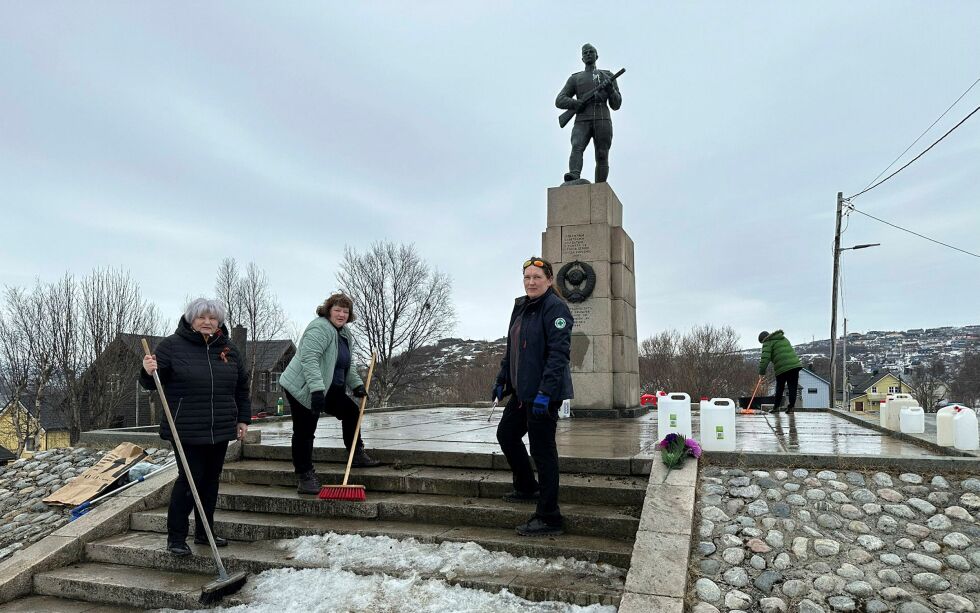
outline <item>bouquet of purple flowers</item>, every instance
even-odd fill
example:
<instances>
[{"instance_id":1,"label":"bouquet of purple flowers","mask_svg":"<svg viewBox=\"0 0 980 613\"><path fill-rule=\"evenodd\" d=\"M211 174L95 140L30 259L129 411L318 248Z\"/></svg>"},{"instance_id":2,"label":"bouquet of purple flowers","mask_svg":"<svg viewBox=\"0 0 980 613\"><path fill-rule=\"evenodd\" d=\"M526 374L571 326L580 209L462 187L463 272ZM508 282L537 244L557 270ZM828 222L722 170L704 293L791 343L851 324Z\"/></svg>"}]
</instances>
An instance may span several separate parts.
<instances>
[{"instance_id":1,"label":"bouquet of purple flowers","mask_svg":"<svg viewBox=\"0 0 980 613\"><path fill-rule=\"evenodd\" d=\"M695 458L699 458L702 454L702 450L698 442L692 438L686 438L676 433L670 432L656 446L661 450L661 458L664 464L668 467L667 474L664 478L665 481L671 470L682 465L685 457L689 455Z\"/></svg>"}]
</instances>

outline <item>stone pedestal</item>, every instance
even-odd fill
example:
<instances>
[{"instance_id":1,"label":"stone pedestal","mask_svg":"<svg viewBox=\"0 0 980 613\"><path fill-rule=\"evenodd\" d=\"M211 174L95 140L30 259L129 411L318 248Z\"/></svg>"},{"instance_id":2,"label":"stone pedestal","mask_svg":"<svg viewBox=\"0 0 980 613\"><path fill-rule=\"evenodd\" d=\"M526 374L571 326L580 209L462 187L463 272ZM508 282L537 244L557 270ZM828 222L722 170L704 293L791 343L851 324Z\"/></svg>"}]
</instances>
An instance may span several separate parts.
<instances>
[{"instance_id":1,"label":"stone pedestal","mask_svg":"<svg viewBox=\"0 0 980 613\"><path fill-rule=\"evenodd\" d=\"M547 228L542 237L542 256L553 262L556 274L564 264L575 261L587 263L594 269L596 277L595 288L589 297L578 303L568 303L575 321L572 335L571 366L575 397L571 406L579 415L600 411L623 411L639 404L639 382L633 242L622 227L622 204L608 183L548 188Z\"/></svg>"}]
</instances>

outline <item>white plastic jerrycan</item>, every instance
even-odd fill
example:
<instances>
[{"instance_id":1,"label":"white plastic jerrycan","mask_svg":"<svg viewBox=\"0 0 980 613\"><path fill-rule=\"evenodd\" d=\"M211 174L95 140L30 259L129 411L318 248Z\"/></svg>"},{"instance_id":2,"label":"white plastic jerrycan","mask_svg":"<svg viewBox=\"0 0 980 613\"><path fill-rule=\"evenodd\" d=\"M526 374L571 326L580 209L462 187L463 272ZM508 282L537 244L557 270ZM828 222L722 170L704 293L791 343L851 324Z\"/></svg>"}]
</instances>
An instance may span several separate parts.
<instances>
[{"instance_id":1,"label":"white plastic jerrycan","mask_svg":"<svg viewBox=\"0 0 980 613\"><path fill-rule=\"evenodd\" d=\"M912 407L902 407L900 415L900 432L910 434L919 434L924 433L925 427L924 416L924 412L922 408L917 405Z\"/></svg>"},{"instance_id":2,"label":"white plastic jerrycan","mask_svg":"<svg viewBox=\"0 0 980 613\"><path fill-rule=\"evenodd\" d=\"M977 414L972 408L960 408L957 412L953 419L954 439L954 448L961 450L976 450L980 449L980 430L978 430L978 419Z\"/></svg>"},{"instance_id":3,"label":"white plastic jerrycan","mask_svg":"<svg viewBox=\"0 0 980 613\"><path fill-rule=\"evenodd\" d=\"M894 394L887 394L885 399L880 404L879 416L880 422L880 426L887 427L888 403L894 398Z\"/></svg>"},{"instance_id":4,"label":"white plastic jerrycan","mask_svg":"<svg viewBox=\"0 0 980 613\"><path fill-rule=\"evenodd\" d=\"M900 421L902 408L917 406L917 402L910 394L902 393L897 393L894 398L888 401L887 406L887 419L884 425L889 429L896 431L901 431Z\"/></svg>"},{"instance_id":5,"label":"white plastic jerrycan","mask_svg":"<svg viewBox=\"0 0 980 613\"><path fill-rule=\"evenodd\" d=\"M958 408L965 408L960 405L955 404L940 408L937 412L936 422L937 428L937 444L941 446L952 447L954 444L954 437L953 420L957 412Z\"/></svg>"},{"instance_id":6,"label":"white plastic jerrycan","mask_svg":"<svg viewBox=\"0 0 980 613\"><path fill-rule=\"evenodd\" d=\"M688 394L675 392L658 398L658 435L662 440L669 432L674 432L689 438L692 434L691 409L691 400Z\"/></svg>"},{"instance_id":7,"label":"white plastic jerrycan","mask_svg":"<svg viewBox=\"0 0 980 613\"><path fill-rule=\"evenodd\" d=\"M723 398L714 398L706 403L702 400L703 406L700 417L700 425L701 435L700 442L702 449L709 451L735 451L736 445L735 413L736 407L735 402L731 399Z\"/></svg>"}]
</instances>

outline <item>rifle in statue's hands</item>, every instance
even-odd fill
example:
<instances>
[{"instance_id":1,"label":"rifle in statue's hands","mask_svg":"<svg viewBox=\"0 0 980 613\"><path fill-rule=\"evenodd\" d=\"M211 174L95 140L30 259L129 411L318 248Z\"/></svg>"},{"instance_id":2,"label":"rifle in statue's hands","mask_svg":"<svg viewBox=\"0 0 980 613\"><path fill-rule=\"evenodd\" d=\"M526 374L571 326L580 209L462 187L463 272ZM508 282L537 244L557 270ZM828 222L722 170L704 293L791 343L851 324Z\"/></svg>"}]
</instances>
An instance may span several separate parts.
<instances>
[{"instance_id":1,"label":"rifle in statue's hands","mask_svg":"<svg viewBox=\"0 0 980 613\"><path fill-rule=\"evenodd\" d=\"M591 90L577 102L576 108L564 111L559 117L558 121L561 128L564 128L571 119L597 96L602 90L607 89L613 84L618 77L625 73L625 68L622 68L608 80L602 83Z\"/></svg>"}]
</instances>

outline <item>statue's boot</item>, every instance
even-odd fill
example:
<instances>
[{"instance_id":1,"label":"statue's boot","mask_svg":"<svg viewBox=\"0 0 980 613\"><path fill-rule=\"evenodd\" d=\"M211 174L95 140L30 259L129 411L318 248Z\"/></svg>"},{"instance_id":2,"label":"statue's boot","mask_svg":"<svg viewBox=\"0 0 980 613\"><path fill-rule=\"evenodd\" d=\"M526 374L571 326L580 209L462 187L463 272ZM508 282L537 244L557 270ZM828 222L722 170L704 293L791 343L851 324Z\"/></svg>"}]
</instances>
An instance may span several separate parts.
<instances>
[{"instance_id":1,"label":"statue's boot","mask_svg":"<svg viewBox=\"0 0 980 613\"><path fill-rule=\"evenodd\" d=\"M580 172L571 172L571 171L564 174L564 181L567 182L576 180L580 178Z\"/></svg>"},{"instance_id":2,"label":"statue's boot","mask_svg":"<svg viewBox=\"0 0 980 613\"><path fill-rule=\"evenodd\" d=\"M606 182L609 172L609 165L597 165L595 173L595 182L597 183Z\"/></svg>"}]
</instances>

